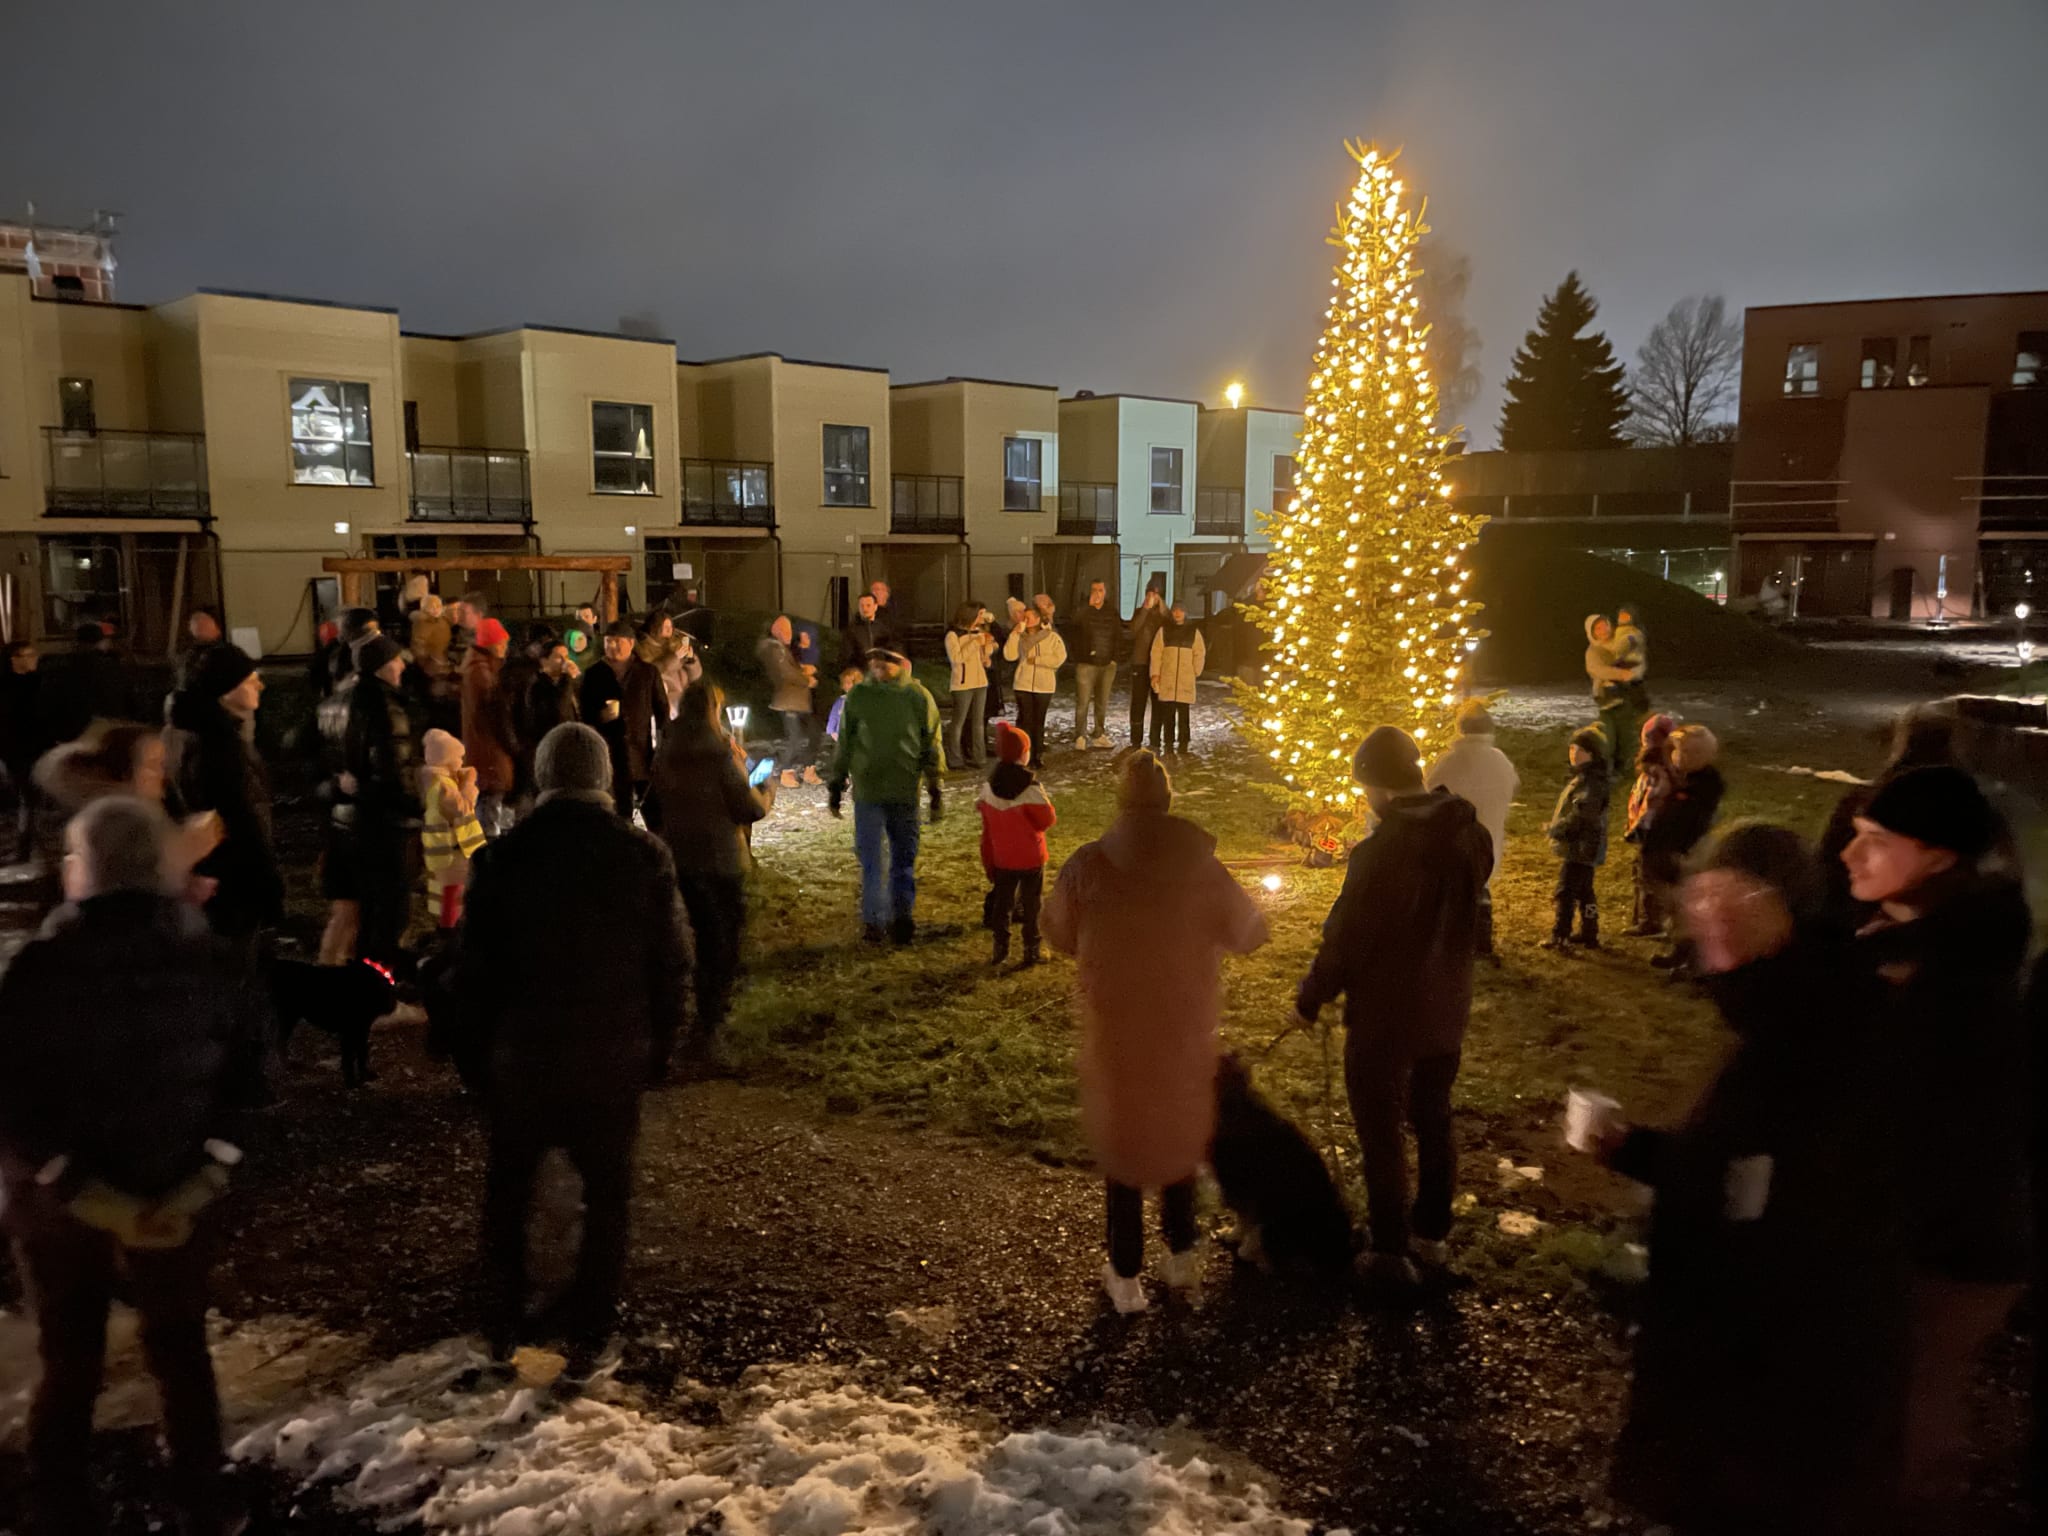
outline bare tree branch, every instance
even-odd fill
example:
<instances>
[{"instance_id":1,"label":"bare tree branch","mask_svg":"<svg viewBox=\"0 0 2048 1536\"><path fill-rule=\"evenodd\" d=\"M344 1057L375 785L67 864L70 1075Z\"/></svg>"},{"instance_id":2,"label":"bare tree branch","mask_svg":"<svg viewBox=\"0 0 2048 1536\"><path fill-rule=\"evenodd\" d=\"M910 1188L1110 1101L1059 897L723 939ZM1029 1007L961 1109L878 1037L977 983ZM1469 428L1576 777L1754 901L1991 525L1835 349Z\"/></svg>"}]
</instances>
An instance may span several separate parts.
<instances>
[{"instance_id":1,"label":"bare tree branch","mask_svg":"<svg viewBox=\"0 0 2048 1536\"><path fill-rule=\"evenodd\" d=\"M1742 344L1742 324L1728 317L1723 296L1691 296L1674 305L1643 342L1630 378L1631 414L1627 432L1638 443L1679 446L1717 440L1727 412L1736 399Z\"/></svg>"}]
</instances>

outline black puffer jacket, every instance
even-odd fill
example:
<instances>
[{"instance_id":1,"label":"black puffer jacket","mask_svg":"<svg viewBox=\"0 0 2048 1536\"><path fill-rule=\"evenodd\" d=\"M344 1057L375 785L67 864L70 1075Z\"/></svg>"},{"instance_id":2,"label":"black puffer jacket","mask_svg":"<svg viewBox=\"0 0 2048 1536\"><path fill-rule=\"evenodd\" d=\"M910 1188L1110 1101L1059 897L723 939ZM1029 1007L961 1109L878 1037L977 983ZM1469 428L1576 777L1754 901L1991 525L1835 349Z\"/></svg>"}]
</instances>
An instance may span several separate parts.
<instances>
[{"instance_id":1,"label":"black puffer jacket","mask_svg":"<svg viewBox=\"0 0 2048 1536\"><path fill-rule=\"evenodd\" d=\"M1675 787L1643 836L1641 847L1644 862L1655 878L1673 883L1681 876L1685 859L1711 828L1725 792L1725 780L1717 767L1708 766L1688 772Z\"/></svg>"},{"instance_id":2,"label":"black puffer jacket","mask_svg":"<svg viewBox=\"0 0 2048 1536\"><path fill-rule=\"evenodd\" d=\"M1074 648L1075 659L1081 664L1102 666L1113 664L1122 659L1124 648L1124 626L1116 611L1106 603L1099 609L1083 603L1073 623L1078 643Z\"/></svg>"},{"instance_id":3,"label":"black puffer jacket","mask_svg":"<svg viewBox=\"0 0 2048 1536\"><path fill-rule=\"evenodd\" d=\"M1948 1279L1977 1283L2006 1283L2026 1279L2030 1252L2029 1173L2031 1144L2030 1057L2021 1004L2021 966L2031 934L2031 917L2017 880L1959 877L1950 893L1918 920L1866 929L1849 951L1859 970L1880 980L1880 1016L1899 1038L1907 1113L1898 1132L1915 1151L1906 1175L1915 1213L1914 1254L1920 1267Z\"/></svg>"},{"instance_id":4,"label":"black puffer jacket","mask_svg":"<svg viewBox=\"0 0 2048 1536\"><path fill-rule=\"evenodd\" d=\"M692 956L672 859L662 843L618 818L603 800L547 795L525 820L474 856L466 899L455 988L461 1021L459 1059L472 1083L481 1077L501 1103L529 1100L538 1093L558 1102L603 1103L631 1097L664 1068L683 1015Z\"/></svg>"},{"instance_id":5,"label":"black puffer jacket","mask_svg":"<svg viewBox=\"0 0 2048 1536\"><path fill-rule=\"evenodd\" d=\"M1708 1532L1862 1532L1880 1524L1900 1423L1907 1341L1909 1219L1897 1192L1906 1160L1894 1039L1870 1023L1881 1010L1874 977L1857 974L1837 944L1795 944L1788 952L1706 981L1738 1043L1711 1086L1675 1131L1634 1130L1610 1162L1654 1191L1649 1275L1626 1425L1616 1453L1616 1490L1650 1514Z\"/></svg>"},{"instance_id":6,"label":"black puffer jacket","mask_svg":"<svg viewBox=\"0 0 2048 1536\"><path fill-rule=\"evenodd\" d=\"M283 909L283 885L272 838L272 802L267 770L240 722L225 711L217 700L183 690L172 695L165 738L167 775L186 813L215 811L222 821L223 841L193 872L219 881L206 910L215 932L240 938L279 920Z\"/></svg>"},{"instance_id":7,"label":"black puffer jacket","mask_svg":"<svg viewBox=\"0 0 2048 1536\"><path fill-rule=\"evenodd\" d=\"M1395 798L1375 831L1352 850L1342 891L1327 918L1319 951L1296 999L1301 1013L1312 1018L1340 993L1346 997L1345 1020L1354 1049L1368 1045L1395 1055L1420 1057L1458 1052L1469 1020L1478 892L1490 876L1494 859L1491 840L1468 802L1441 789Z\"/></svg>"},{"instance_id":8,"label":"black puffer jacket","mask_svg":"<svg viewBox=\"0 0 2048 1536\"><path fill-rule=\"evenodd\" d=\"M358 827L403 827L420 823L418 729L403 692L372 674L360 674L349 699L344 754L346 766L356 783L354 798Z\"/></svg>"},{"instance_id":9,"label":"black puffer jacket","mask_svg":"<svg viewBox=\"0 0 2048 1536\"><path fill-rule=\"evenodd\" d=\"M0 984L0 1150L12 1178L30 1177L56 1156L70 1157L69 1178L95 1178L145 1199L165 1193L206 1163L206 1138L237 1139L236 1112L261 1101L267 1011L251 975L184 904L147 892L117 892L61 908L12 962Z\"/></svg>"},{"instance_id":10,"label":"black puffer jacket","mask_svg":"<svg viewBox=\"0 0 2048 1536\"><path fill-rule=\"evenodd\" d=\"M1562 862L1596 865L1605 864L1611 780L1604 760L1596 758L1575 770L1561 793L1546 831L1555 856Z\"/></svg>"},{"instance_id":11,"label":"black puffer jacket","mask_svg":"<svg viewBox=\"0 0 2048 1536\"><path fill-rule=\"evenodd\" d=\"M696 723L678 724L667 734L654 761L650 786L643 811L649 826L668 847L678 870L732 877L743 875L751 864L745 830L768 814L769 800L749 784L747 774L733 756L729 737Z\"/></svg>"}]
</instances>

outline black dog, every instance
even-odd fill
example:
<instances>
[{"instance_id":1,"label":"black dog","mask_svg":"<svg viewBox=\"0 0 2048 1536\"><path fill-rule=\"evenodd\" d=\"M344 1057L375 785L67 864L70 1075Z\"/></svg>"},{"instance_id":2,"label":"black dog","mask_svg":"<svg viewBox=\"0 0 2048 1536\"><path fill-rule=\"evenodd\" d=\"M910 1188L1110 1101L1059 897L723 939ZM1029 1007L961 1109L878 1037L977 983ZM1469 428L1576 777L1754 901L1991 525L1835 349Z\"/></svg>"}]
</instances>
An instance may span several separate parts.
<instances>
[{"instance_id":1,"label":"black dog","mask_svg":"<svg viewBox=\"0 0 2048 1536\"><path fill-rule=\"evenodd\" d=\"M273 959L270 969L270 988L278 1029L278 1049L281 1056L287 1049L292 1032L300 1022L309 1023L339 1040L343 1081L350 1088L375 1079L369 1065L369 1040L373 1022L394 1012L399 1004L398 990L389 972L367 959L333 967L286 959Z\"/></svg>"},{"instance_id":2,"label":"black dog","mask_svg":"<svg viewBox=\"0 0 2048 1536\"><path fill-rule=\"evenodd\" d=\"M1339 1277L1347 1271L1357 1247L1353 1222L1326 1165L1310 1140L1256 1091L1246 1067L1232 1054L1220 1060L1217 1078L1217 1121L1209 1162L1223 1198L1240 1222L1238 1258L1268 1269L1308 1269Z\"/></svg>"}]
</instances>

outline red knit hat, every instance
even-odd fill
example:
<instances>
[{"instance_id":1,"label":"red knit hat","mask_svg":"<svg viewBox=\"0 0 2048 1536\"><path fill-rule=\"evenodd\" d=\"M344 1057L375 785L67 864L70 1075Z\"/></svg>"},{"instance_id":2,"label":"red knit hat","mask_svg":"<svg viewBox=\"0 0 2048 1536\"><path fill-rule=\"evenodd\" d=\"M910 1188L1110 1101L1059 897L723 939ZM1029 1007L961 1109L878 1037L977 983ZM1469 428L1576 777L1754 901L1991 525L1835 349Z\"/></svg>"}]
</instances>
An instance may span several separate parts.
<instances>
[{"instance_id":1,"label":"red knit hat","mask_svg":"<svg viewBox=\"0 0 2048 1536\"><path fill-rule=\"evenodd\" d=\"M1028 761L1031 751L1031 741L1028 733L1008 721L998 721L995 731L995 747L999 760L1011 763L1023 763Z\"/></svg>"},{"instance_id":2,"label":"red knit hat","mask_svg":"<svg viewBox=\"0 0 2048 1536\"><path fill-rule=\"evenodd\" d=\"M490 646L509 643L510 635L503 623L494 617L484 617L477 626L475 636L476 643L481 646Z\"/></svg>"}]
</instances>

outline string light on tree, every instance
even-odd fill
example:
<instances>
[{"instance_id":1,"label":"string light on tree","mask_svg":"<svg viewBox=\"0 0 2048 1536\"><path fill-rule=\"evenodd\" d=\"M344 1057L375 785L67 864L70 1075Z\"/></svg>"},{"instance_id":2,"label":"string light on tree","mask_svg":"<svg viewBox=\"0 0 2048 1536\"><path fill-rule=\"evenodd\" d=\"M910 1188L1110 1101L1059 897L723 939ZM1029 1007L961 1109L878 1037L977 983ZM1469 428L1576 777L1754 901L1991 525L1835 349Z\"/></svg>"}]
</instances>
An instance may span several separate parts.
<instances>
[{"instance_id":1,"label":"string light on tree","mask_svg":"<svg viewBox=\"0 0 2048 1536\"><path fill-rule=\"evenodd\" d=\"M1307 391L1294 498L1261 518L1273 550L1262 599L1246 606L1268 642L1263 682L1240 686L1244 730L1273 762L1292 808L1312 814L1355 810L1349 762L1360 739L1378 723L1399 723L1428 748L1444 736L1472 653L1481 639L1465 556L1485 519L1456 512L1440 476L1448 440L1434 429L1438 401L1428 366L1426 322L1416 290L1415 246L1428 229L1394 170L1394 154L1346 143L1361 172L1328 242L1341 252Z\"/></svg>"}]
</instances>

